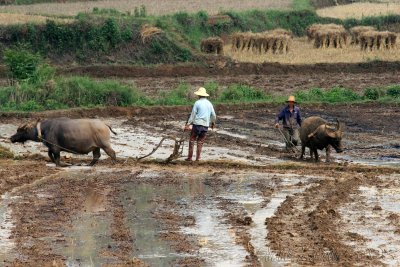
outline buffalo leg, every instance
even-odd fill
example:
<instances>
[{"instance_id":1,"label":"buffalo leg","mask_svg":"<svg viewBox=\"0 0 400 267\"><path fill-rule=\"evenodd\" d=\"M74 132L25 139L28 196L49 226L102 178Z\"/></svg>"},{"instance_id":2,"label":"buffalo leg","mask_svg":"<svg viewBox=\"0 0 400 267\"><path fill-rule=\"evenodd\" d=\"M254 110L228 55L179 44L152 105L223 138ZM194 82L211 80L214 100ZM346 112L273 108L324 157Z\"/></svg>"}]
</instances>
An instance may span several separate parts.
<instances>
[{"instance_id":1,"label":"buffalo leg","mask_svg":"<svg viewBox=\"0 0 400 267\"><path fill-rule=\"evenodd\" d=\"M60 151L54 151L51 153L53 153L56 166L59 167L66 167L69 166L65 164L60 162Z\"/></svg>"},{"instance_id":2,"label":"buffalo leg","mask_svg":"<svg viewBox=\"0 0 400 267\"><path fill-rule=\"evenodd\" d=\"M331 161L330 158L331 147L329 144L326 148L326 162L330 162Z\"/></svg>"},{"instance_id":3,"label":"buffalo leg","mask_svg":"<svg viewBox=\"0 0 400 267\"><path fill-rule=\"evenodd\" d=\"M313 152L315 156L315 162L318 162L319 161L319 157L317 149L315 149L314 147Z\"/></svg>"},{"instance_id":4,"label":"buffalo leg","mask_svg":"<svg viewBox=\"0 0 400 267\"><path fill-rule=\"evenodd\" d=\"M106 155L110 156L114 164L115 162L116 164L116 154L114 150L109 146L108 147L104 147L103 150L108 154Z\"/></svg>"},{"instance_id":5,"label":"buffalo leg","mask_svg":"<svg viewBox=\"0 0 400 267\"><path fill-rule=\"evenodd\" d=\"M89 165L90 166L91 166L95 165L101 156L100 149L101 148L95 148L93 151L93 159Z\"/></svg>"},{"instance_id":6,"label":"buffalo leg","mask_svg":"<svg viewBox=\"0 0 400 267\"><path fill-rule=\"evenodd\" d=\"M53 155L53 152L49 150L48 153L49 158L50 158L53 163L56 163L55 159Z\"/></svg>"},{"instance_id":7,"label":"buffalo leg","mask_svg":"<svg viewBox=\"0 0 400 267\"><path fill-rule=\"evenodd\" d=\"M303 159L304 158L305 150L305 145L302 144L302 149L300 159Z\"/></svg>"}]
</instances>

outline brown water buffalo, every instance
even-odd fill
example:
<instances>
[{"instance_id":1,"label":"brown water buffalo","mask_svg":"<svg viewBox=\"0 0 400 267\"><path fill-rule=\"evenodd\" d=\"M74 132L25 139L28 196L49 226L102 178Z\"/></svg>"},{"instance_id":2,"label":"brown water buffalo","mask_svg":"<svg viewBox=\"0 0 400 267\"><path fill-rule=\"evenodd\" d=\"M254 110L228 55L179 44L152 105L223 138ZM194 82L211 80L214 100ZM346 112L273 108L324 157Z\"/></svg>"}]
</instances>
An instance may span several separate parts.
<instances>
[{"instance_id":1,"label":"brown water buffalo","mask_svg":"<svg viewBox=\"0 0 400 267\"><path fill-rule=\"evenodd\" d=\"M110 127L100 120L94 119L81 119L55 118L22 125L18 128L17 133L10 137L12 143L18 142L23 143L30 140L38 142L43 142L48 148L48 154L51 160L58 166L67 166L64 164L60 163L60 152L64 151L77 154L87 154L93 151L93 161L88 165L93 166L101 156L100 149L103 149L112 159L114 163L116 160L116 155L110 144L110 131L116 134Z\"/></svg>"},{"instance_id":2,"label":"brown water buffalo","mask_svg":"<svg viewBox=\"0 0 400 267\"><path fill-rule=\"evenodd\" d=\"M317 150L326 149L326 161L329 162L330 158L330 145L339 153L343 152L341 141L343 133L343 124L338 121L336 126L332 126L325 120L317 116L313 116L308 118L303 121L300 130L300 137L302 144L302 153L300 159L302 159L304 155L305 151L305 147L309 147L311 157L315 156L315 161L318 161L318 154Z\"/></svg>"}]
</instances>

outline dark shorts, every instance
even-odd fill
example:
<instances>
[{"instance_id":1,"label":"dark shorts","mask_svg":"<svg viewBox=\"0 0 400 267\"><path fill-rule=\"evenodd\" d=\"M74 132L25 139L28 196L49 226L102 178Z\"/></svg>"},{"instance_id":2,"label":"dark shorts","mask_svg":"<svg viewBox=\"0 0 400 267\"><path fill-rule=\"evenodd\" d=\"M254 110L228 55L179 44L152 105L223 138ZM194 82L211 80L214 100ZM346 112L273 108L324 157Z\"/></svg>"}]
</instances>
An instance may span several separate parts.
<instances>
[{"instance_id":1,"label":"dark shorts","mask_svg":"<svg viewBox=\"0 0 400 267\"><path fill-rule=\"evenodd\" d=\"M200 142L204 142L208 129L209 128L204 126L198 125L193 125L192 128L190 139L190 141L196 141L196 140Z\"/></svg>"},{"instance_id":2,"label":"dark shorts","mask_svg":"<svg viewBox=\"0 0 400 267\"><path fill-rule=\"evenodd\" d=\"M193 131L195 135L198 136L202 135L207 133L208 129L209 128L204 126L198 125L193 125L192 128L192 133Z\"/></svg>"}]
</instances>

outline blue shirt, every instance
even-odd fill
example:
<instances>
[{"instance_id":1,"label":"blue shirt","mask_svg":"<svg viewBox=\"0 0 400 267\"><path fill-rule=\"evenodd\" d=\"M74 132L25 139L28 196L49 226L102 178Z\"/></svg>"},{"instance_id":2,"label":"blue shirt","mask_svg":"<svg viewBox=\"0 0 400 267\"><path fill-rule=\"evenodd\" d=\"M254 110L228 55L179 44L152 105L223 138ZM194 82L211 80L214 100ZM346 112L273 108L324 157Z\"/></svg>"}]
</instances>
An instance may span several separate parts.
<instances>
[{"instance_id":1,"label":"blue shirt","mask_svg":"<svg viewBox=\"0 0 400 267\"><path fill-rule=\"evenodd\" d=\"M215 122L216 120L216 114L214 110L213 106L210 101L206 98L200 98L200 99L196 101L193 107L192 112L188 121L188 124L199 125L203 126L208 127L210 126L210 122Z\"/></svg>"},{"instance_id":2,"label":"blue shirt","mask_svg":"<svg viewBox=\"0 0 400 267\"><path fill-rule=\"evenodd\" d=\"M297 106L294 106L293 112L290 112L289 107L290 106L287 106L283 108L280 113L276 116L275 123L277 123L281 120L283 120L283 127L288 128L295 128L297 127L296 122L300 127L302 122L300 110Z\"/></svg>"}]
</instances>

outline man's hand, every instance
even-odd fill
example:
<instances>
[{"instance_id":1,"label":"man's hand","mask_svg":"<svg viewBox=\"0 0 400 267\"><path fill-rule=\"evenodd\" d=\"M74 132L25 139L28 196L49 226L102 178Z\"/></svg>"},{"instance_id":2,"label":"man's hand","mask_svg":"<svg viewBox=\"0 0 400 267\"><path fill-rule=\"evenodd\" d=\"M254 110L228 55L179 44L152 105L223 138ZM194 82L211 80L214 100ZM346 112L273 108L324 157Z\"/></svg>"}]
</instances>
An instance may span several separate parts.
<instances>
[{"instance_id":1,"label":"man's hand","mask_svg":"<svg viewBox=\"0 0 400 267\"><path fill-rule=\"evenodd\" d=\"M211 125L211 126L212 131L215 127L215 122L212 122Z\"/></svg>"},{"instance_id":2,"label":"man's hand","mask_svg":"<svg viewBox=\"0 0 400 267\"><path fill-rule=\"evenodd\" d=\"M279 123L276 123L275 125L275 129L276 127L278 130L279 126Z\"/></svg>"},{"instance_id":3,"label":"man's hand","mask_svg":"<svg viewBox=\"0 0 400 267\"><path fill-rule=\"evenodd\" d=\"M184 131L184 132L189 131L190 131L190 125L189 124L185 124Z\"/></svg>"}]
</instances>

